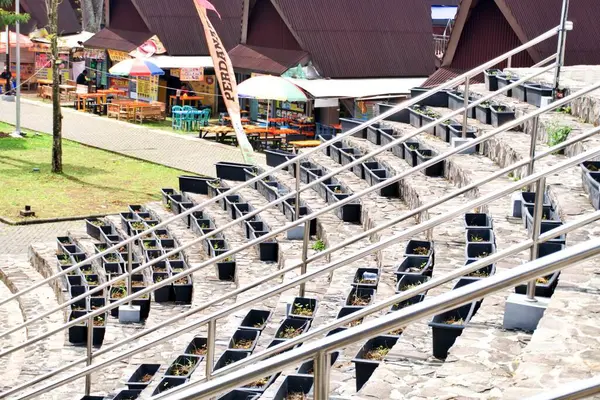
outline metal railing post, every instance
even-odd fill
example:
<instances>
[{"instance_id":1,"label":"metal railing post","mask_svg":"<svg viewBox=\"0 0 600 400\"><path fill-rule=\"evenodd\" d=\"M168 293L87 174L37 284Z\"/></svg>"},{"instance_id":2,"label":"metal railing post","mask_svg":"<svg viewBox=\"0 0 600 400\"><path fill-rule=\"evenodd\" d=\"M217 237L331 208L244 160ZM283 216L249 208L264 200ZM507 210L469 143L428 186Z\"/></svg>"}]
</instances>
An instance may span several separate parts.
<instances>
[{"instance_id":1,"label":"metal railing post","mask_svg":"<svg viewBox=\"0 0 600 400\"><path fill-rule=\"evenodd\" d=\"M216 319L211 319L208 323L207 341L206 364L205 378L209 381L212 377L213 368L215 352L216 330Z\"/></svg>"},{"instance_id":2,"label":"metal railing post","mask_svg":"<svg viewBox=\"0 0 600 400\"><path fill-rule=\"evenodd\" d=\"M507 62L507 68L511 68L512 66L512 55L508 57Z\"/></svg>"},{"instance_id":3,"label":"metal railing post","mask_svg":"<svg viewBox=\"0 0 600 400\"><path fill-rule=\"evenodd\" d=\"M300 274L302 275L306 274L307 270L308 247L310 236L310 225L311 221L306 221L304 224L303 249L302 247L302 264L300 270ZM301 283L299 290L299 297L305 297L305 283Z\"/></svg>"},{"instance_id":4,"label":"metal railing post","mask_svg":"<svg viewBox=\"0 0 600 400\"><path fill-rule=\"evenodd\" d=\"M557 55L557 59L554 80L553 95L553 99L555 99L559 88L561 68L564 64L565 52L566 32L567 32L566 26L568 13L569 4L569 0L563 0L560 25L558 37Z\"/></svg>"},{"instance_id":5,"label":"metal railing post","mask_svg":"<svg viewBox=\"0 0 600 400\"><path fill-rule=\"evenodd\" d=\"M539 121L539 117L537 116L533 118L532 126L532 130L530 134L531 138L530 139L530 152L529 150L530 160L527 169L527 176L533 174L535 161L536 150L538 131ZM533 191L534 184L530 185L530 190Z\"/></svg>"},{"instance_id":6,"label":"metal railing post","mask_svg":"<svg viewBox=\"0 0 600 400\"><path fill-rule=\"evenodd\" d=\"M128 296L132 294L133 293L132 288L132 257L133 259L132 243L130 242L127 246L127 252L128 256L127 265L128 276L127 283L127 294ZM132 300L130 300L128 304L130 308L132 305Z\"/></svg>"},{"instance_id":7,"label":"metal railing post","mask_svg":"<svg viewBox=\"0 0 600 400\"><path fill-rule=\"evenodd\" d=\"M314 400L329 400L329 387L330 365L330 353L324 351L316 354L313 362L314 368Z\"/></svg>"},{"instance_id":8,"label":"metal railing post","mask_svg":"<svg viewBox=\"0 0 600 400\"><path fill-rule=\"evenodd\" d=\"M86 348L87 346L86 355L86 366L91 366L93 357L92 351L93 339L93 321L94 317L90 317L87 322L88 326L87 333L87 339ZM85 378L85 395L90 395L91 390L91 386L92 374L88 374Z\"/></svg>"},{"instance_id":9,"label":"metal railing post","mask_svg":"<svg viewBox=\"0 0 600 400\"><path fill-rule=\"evenodd\" d=\"M295 218L296 220L300 218L299 212L300 206L300 160L298 160L295 165L295 173L296 177L295 188L296 193L295 202Z\"/></svg>"},{"instance_id":10,"label":"metal railing post","mask_svg":"<svg viewBox=\"0 0 600 400\"><path fill-rule=\"evenodd\" d=\"M541 223L543 216L543 207L545 191L545 185L546 177L541 177L537 184L534 209L534 213L532 225L532 236L533 244L530 249L530 262L538 258L538 251L539 245L538 241L541 230ZM537 279L533 279L527 283L527 300L533 302L537 301L535 298L535 288Z\"/></svg>"},{"instance_id":11,"label":"metal railing post","mask_svg":"<svg viewBox=\"0 0 600 400\"><path fill-rule=\"evenodd\" d=\"M466 139L467 130L468 122L468 114L470 110L467 108L469 104L469 96L470 98L469 92L470 78L468 75L465 79L464 100L464 107L465 109L463 114L462 139Z\"/></svg>"}]
</instances>

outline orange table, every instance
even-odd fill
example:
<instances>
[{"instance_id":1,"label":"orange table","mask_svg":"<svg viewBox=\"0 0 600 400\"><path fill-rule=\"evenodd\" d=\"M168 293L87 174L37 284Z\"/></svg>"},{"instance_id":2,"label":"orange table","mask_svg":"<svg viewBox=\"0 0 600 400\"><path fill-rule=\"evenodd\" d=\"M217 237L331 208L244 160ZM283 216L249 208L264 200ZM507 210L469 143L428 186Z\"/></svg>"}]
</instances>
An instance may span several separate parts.
<instances>
[{"instance_id":1,"label":"orange table","mask_svg":"<svg viewBox=\"0 0 600 400\"><path fill-rule=\"evenodd\" d=\"M83 110L85 113L87 105L87 104L86 100L90 98L94 98L98 100L101 100L102 103L106 103L106 94L100 93L78 93L76 94L77 98L77 110L81 110L81 104L79 103L83 103ZM84 101L79 101L82 100Z\"/></svg>"},{"instance_id":2,"label":"orange table","mask_svg":"<svg viewBox=\"0 0 600 400\"><path fill-rule=\"evenodd\" d=\"M169 101L169 109L171 109L176 99L178 99L181 101L181 105L185 107L187 101L191 104L189 105L195 104L196 108L198 108L200 101L204 98L200 96L186 96L188 97L171 95Z\"/></svg>"},{"instance_id":3,"label":"orange table","mask_svg":"<svg viewBox=\"0 0 600 400\"><path fill-rule=\"evenodd\" d=\"M293 141L288 144L292 145L295 148L301 148L316 147L320 145L322 143L318 140L307 140L303 141Z\"/></svg>"},{"instance_id":4,"label":"orange table","mask_svg":"<svg viewBox=\"0 0 600 400\"><path fill-rule=\"evenodd\" d=\"M249 118L241 117L241 122L244 123L249 123L251 122ZM229 117L223 117L224 121L231 121L231 118Z\"/></svg>"},{"instance_id":5,"label":"orange table","mask_svg":"<svg viewBox=\"0 0 600 400\"><path fill-rule=\"evenodd\" d=\"M340 124L333 124L329 126L337 130L342 130L342 125Z\"/></svg>"},{"instance_id":6,"label":"orange table","mask_svg":"<svg viewBox=\"0 0 600 400\"><path fill-rule=\"evenodd\" d=\"M126 96L126 92L125 90L117 89L101 89L96 91L98 92L96 93L100 93L108 95L113 95L120 96L118 95L125 96Z\"/></svg>"}]
</instances>

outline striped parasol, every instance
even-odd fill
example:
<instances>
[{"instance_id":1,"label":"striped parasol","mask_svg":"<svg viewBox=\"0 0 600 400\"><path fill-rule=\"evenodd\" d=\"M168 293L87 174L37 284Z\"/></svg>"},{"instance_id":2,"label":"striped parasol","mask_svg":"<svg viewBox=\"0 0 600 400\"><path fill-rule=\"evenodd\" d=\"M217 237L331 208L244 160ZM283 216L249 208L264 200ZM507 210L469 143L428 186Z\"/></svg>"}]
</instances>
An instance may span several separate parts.
<instances>
[{"instance_id":1,"label":"striped parasol","mask_svg":"<svg viewBox=\"0 0 600 400\"><path fill-rule=\"evenodd\" d=\"M164 75L164 71L150 61L144 59L135 58L126 60L120 62L109 69L109 74L117 76L133 76L137 77L144 76L144 77L160 75Z\"/></svg>"}]
</instances>

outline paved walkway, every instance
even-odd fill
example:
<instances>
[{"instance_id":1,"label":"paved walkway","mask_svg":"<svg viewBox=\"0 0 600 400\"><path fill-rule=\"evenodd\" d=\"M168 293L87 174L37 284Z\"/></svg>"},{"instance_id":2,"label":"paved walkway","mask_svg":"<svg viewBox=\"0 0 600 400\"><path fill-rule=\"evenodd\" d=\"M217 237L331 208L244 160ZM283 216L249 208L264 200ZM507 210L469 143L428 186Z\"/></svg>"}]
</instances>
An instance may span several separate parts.
<instances>
[{"instance_id":1,"label":"paved walkway","mask_svg":"<svg viewBox=\"0 0 600 400\"><path fill-rule=\"evenodd\" d=\"M240 150L234 147L192 137L151 129L141 126L63 108L63 137L91 146L108 150L172 167L205 175L216 176L214 164L221 161L244 162ZM24 128L48 133L52 132L52 112L51 105L29 100L22 100L22 124ZM15 103L0 101L0 121L15 124ZM257 153L256 158L258 163L265 164L264 155Z\"/></svg>"},{"instance_id":2,"label":"paved walkway","mask_svg":"<svg viewBox=\"0 0 600 400\"><path fill-rule=\"evenodd\" d=\"M30 244L39 242L55 241L57 236L64 236L68 230L79 229L85 229L85 225L83 221L67 221L65 222L12 226L0 223L0 255L5 254L26 254Z\"/></svg>"}]
</instances>

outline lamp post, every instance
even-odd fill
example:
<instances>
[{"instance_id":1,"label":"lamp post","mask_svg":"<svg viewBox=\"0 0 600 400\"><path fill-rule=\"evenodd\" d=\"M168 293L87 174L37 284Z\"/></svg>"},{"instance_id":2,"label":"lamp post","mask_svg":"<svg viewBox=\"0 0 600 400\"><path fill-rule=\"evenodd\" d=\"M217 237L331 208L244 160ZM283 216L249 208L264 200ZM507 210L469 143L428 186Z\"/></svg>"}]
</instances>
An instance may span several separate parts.
<instances>
[{"instance_id":1,"label":"lamp post","mask_svg":"<svg viewBox=\"0 0 600 400\"><path fill-rule=\"evenodd\" d=\"M20 41L20 23L17 18L16 27L16 126L14 134L16 136L21 136L21 112L20 108L21 104L21 64ZM18 17L20 13L20 0L15 0L15 13Z\"/></svg>"}]
</instances>

